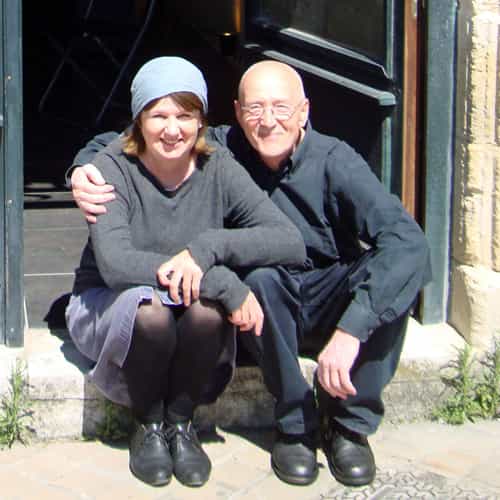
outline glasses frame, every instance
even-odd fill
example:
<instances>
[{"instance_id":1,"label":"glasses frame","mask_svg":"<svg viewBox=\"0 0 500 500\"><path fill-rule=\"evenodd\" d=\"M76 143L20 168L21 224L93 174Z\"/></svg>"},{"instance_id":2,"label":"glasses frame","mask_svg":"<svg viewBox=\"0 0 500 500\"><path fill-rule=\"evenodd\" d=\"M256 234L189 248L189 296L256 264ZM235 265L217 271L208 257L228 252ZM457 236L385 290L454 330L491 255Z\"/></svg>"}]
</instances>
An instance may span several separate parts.
<instances>
[{"instance_id":1,"label":"glasses frame","mask_svg":"<svg viewBox=\"0 0 500 500\"><path fill-rule=\"evenodd\" d=\"M285 121L291 119L297 111L304 103L306 99L302 99L299 103L294 106L291 106L289 111L286 116L284 115L276 114L276 107L279 106L290 107L285 104L279 104L275 105L273 104L264 106L258 103L247 105L240 105L240 109L243 111L245 121L257 121L261 119L264 115L266 109L269 108L271 111L275 119ZM251 108L255 111L256 109L259 110L259 114L257 115L253 113Z\"/></svg>"}]
</instances>

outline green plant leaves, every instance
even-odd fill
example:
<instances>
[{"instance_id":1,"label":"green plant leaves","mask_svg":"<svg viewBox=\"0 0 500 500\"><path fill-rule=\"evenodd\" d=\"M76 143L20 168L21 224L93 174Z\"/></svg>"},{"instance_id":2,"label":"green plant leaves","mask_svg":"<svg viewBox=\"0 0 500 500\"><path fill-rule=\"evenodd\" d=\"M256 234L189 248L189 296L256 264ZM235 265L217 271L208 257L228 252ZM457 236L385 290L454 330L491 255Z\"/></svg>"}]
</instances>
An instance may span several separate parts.
<instances>
[{"instance_id":1,"label":"green plant leaves","mask_svg":"<svg viewBox=\"0 0 500 500\"><path fill-rule=\"evenodd\" d=\"M27 393L26 369L25 364L18 359L12 369L11 375L9 379L9 388L7 392L0 400L0 447L8 446L10 448L17 441L26 444L27 437L30 429L27 423L32 418L32 412L29 406L29 401Z\"/></svg>"},{"instance_id":2,"label":"green plant leaves","mask_svg":"<svg viewBox=\"0 0 500 500\"><path fill-rule=\"evenodd\" d=\"M450 363L448 367L451 371L451 375L442 376L442 380L451 390L451 394L445 402L433 411L432 418L457 425L479 418L492 419L498 416L500 408L500 340L495 339L492 351L486 353L481 360L477 361L472 352L472 348L467 345L462 349L458 350L457 358Z\"/></svg>"}]
</instances>

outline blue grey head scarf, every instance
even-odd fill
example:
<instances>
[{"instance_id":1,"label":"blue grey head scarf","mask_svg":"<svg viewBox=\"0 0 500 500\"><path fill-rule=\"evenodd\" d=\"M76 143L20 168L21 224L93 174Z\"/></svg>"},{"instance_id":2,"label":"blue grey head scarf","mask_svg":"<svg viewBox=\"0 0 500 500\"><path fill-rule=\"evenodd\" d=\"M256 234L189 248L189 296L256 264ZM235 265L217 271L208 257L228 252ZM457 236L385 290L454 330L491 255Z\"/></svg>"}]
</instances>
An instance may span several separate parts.
<instances>
[{"instance_id":1,"label":"blue grey head scarf","mask_svg":"<svg viewBox=\"0 0 500 500\"><path fill-rule=\"evenodd\" d=\"M131 106L132 116L134 120L149 102L175 92L190 92L196 95L202 102L204 113L207 113L207 88L205 80L200 70L190 62L180 57L159 57L149 61L140 68L133 80L131 86Z\"/></svg>"}]
</instances>

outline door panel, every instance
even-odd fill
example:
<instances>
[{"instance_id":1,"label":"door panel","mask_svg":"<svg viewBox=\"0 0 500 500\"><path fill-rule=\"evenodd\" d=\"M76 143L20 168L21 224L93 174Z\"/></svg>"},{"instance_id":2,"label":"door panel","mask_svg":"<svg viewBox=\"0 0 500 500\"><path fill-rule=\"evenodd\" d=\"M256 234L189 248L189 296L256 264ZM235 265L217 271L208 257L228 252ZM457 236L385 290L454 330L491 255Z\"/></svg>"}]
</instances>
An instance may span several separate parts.
<instances>
[{"instance_id":1,"label":"door panel","mask_svg":"<svg viewBox=\"0 0 500 500\"><path fill-rule=\"evenodd\" d=\"M296 0L272 0L261 3L261 8L258 14L262 19L282 27L289 27L307 33L362 53L376 60L384 61L386 51L385 8L385 0L372 0L368 2L364 0L318 0L297 2Z\"/></svg>"},{"instance_id":2,"label":"door panel","mask_svg":"<svg viewBox=\"0 0 500 500\"><path fill-rule=\"evenodd\" d=\"M375 0L368 2L361 0L292 0L261 0L261 2L247 2L245 44L250 59L271 58L291 63L303 76L307 94L311 101L311 123L319 131L336 136L347 141L363 155L379 178L390 191L409 201L407 207L414 214L415 201L413 169L403 167L403 148L412 143L411 134L415 134L415 128L402 130L404 106L414 106L415 90L405 93L404 83L404 53L414 53L415 38L405 38L405 14L414 1ZM416 154L413 149L410 156L405 155L405 161L414 162Z\"/></svg>"}]
</instances>

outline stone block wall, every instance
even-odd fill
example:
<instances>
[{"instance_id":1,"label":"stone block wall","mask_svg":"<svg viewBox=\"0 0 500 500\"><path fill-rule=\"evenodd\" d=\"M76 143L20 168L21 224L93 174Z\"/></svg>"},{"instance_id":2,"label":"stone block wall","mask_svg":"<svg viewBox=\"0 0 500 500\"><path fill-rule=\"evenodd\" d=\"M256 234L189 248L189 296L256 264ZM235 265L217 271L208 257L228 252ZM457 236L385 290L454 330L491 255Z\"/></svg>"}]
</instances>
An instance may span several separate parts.
<instances>
[{"instance_id":1,"label":"stone block wall","mask_svg":"<svg viewBox=\"0 0 500 500\"><path fill-rule=\"evenodd\" d=\"M457 329L469 343L482 349L490 348L494 336L500 336L500 101L500 0L460 0L458 14L456 120L456 138L453 207L452 252L449 323Z\"/></svg>"}]
</instances>

